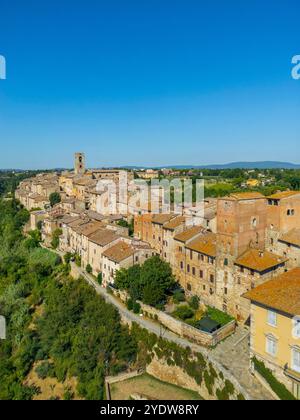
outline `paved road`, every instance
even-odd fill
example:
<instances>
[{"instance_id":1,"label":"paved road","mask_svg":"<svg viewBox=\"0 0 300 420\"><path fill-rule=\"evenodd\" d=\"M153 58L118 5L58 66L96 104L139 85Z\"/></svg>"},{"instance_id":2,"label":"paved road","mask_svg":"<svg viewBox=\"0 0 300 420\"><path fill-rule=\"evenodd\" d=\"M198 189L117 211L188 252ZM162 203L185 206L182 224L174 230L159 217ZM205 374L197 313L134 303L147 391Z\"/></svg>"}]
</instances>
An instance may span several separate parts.
<instances>
[{"instance_id":1,"label":"paved road","mask_svg":"<svg viewBox=\"0 0 300 420\"><path fill-rule=\"evenodd\" d=\"M247 399L256 400L273 400L272 396L257 380L249 371L249 358L245 341L238 342L245 332L238 329L236 334L230 337L230 341L225 340L225 342L220 344L215 350L211 351L176 335L157 323L151 321L135 314L127 309L115 296L109 293L94 280L94 278L81 269L77 267L76 268L81 275L95 290L99 294L108 302L114 305L119 311L121 316L132 322L135 322L144 328L153 333L170 341L174 342L184 348L189 347L194 351L201 353L207 357L217 368L223 372L226 377L234 383L236 387L240 386L244 394Z\"/></svg>"}]
</instances>

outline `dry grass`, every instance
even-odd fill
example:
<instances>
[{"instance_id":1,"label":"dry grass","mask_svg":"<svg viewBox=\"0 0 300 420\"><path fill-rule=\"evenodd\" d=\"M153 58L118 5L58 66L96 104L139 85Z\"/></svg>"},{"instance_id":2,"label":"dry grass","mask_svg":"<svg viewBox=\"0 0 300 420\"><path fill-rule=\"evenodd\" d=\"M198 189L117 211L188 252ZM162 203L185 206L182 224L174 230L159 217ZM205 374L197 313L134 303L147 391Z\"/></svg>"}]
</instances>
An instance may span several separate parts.
<instances>
[{"instance_id":1,"label":"dry grass","mask_svg":"<svg viewBox=\"0 0 300 420\"><path fill-rule=\"evenodd\" d=\"M135 378L112 384L111 387L111 394L112 400L129 400L133 394L138 394L150 400L200 400L201 398L197 393L168 383L163 382L147 374L144 374Z\"/></svg>"},{"instance_id":2,"label":"dry grass","mask_svg":"<svg viewBox=\"0 0 300 420\"><path fill-rule=\"evenodd\" d=\"M34 396L32 400L49 400L52 398L64 399L64 394L68 389L75 394L73 400L79 400L81 399L76 392L77 384L76 378L72 378L66 379L64 383L60 383L56 378L52 378L40 379L34 369L40 364L37 362L29 373L23 385L29 386L33 386L40 389L40 393Z\"/></svg>"}]
</instances>

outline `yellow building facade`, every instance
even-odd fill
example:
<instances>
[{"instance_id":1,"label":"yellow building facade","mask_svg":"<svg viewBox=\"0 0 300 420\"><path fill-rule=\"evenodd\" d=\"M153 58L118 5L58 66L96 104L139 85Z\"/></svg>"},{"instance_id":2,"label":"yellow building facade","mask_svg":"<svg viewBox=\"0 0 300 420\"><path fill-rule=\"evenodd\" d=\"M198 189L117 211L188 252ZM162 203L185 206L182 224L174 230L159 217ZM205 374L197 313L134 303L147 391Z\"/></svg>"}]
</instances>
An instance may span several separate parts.
<instances>
[{"instance_id":1,"label":"yellow building facade","mask_svg":"<svg viewBox=\"0 0 300 420\"><path fill-rule=\"evenodd\" d=\"M251 356L256 358L264 363L266 367L270 369L278 380L283 383L292 394L298 399L300 399L300 268L296 268L252 290L243 296L251 300Z\"/></svg>"}]
</instances>

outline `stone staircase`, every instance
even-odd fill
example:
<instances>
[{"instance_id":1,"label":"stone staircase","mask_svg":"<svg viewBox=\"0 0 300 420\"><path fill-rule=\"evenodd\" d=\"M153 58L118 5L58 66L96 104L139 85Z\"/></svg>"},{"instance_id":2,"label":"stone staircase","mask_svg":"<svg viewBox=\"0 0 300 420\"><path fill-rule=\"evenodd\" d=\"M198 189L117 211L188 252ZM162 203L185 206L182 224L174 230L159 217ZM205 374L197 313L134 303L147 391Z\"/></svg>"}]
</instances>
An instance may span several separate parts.
<instances>
[{"instance_id":1,"label":"stone staircase","mask_svg":"<svg viewBox=\"0 0 300 420\"><path fill-rule=\"evenodd\" d=\"M249 339L250 341L249 329L245 327L239 326L234 334L229 337L217 346L211 353L214 359L220 363L223 367L231 373L255 400L273 400L272 396L268 390L251 374L249 369L250 363L250 352Z\"/></svg>"}]
</instances>

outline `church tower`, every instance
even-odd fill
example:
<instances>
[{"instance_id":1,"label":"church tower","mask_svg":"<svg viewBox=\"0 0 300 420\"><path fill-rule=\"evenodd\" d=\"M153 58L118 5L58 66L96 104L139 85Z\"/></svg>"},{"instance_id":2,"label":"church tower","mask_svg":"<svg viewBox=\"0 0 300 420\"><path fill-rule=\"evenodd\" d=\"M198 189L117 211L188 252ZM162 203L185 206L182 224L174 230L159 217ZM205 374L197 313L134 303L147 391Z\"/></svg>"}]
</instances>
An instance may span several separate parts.
<instances>
[{"instance_id":1,"label":"church tower","mask_svg":"<svg viewBox=\"0 0 300 420\"><path fill-rule=\"evenodd\" d=\"M75 174L77 175L84 174L85 172L85 157L84 153L75 153Z\"/></svg>"}]
</instances>

